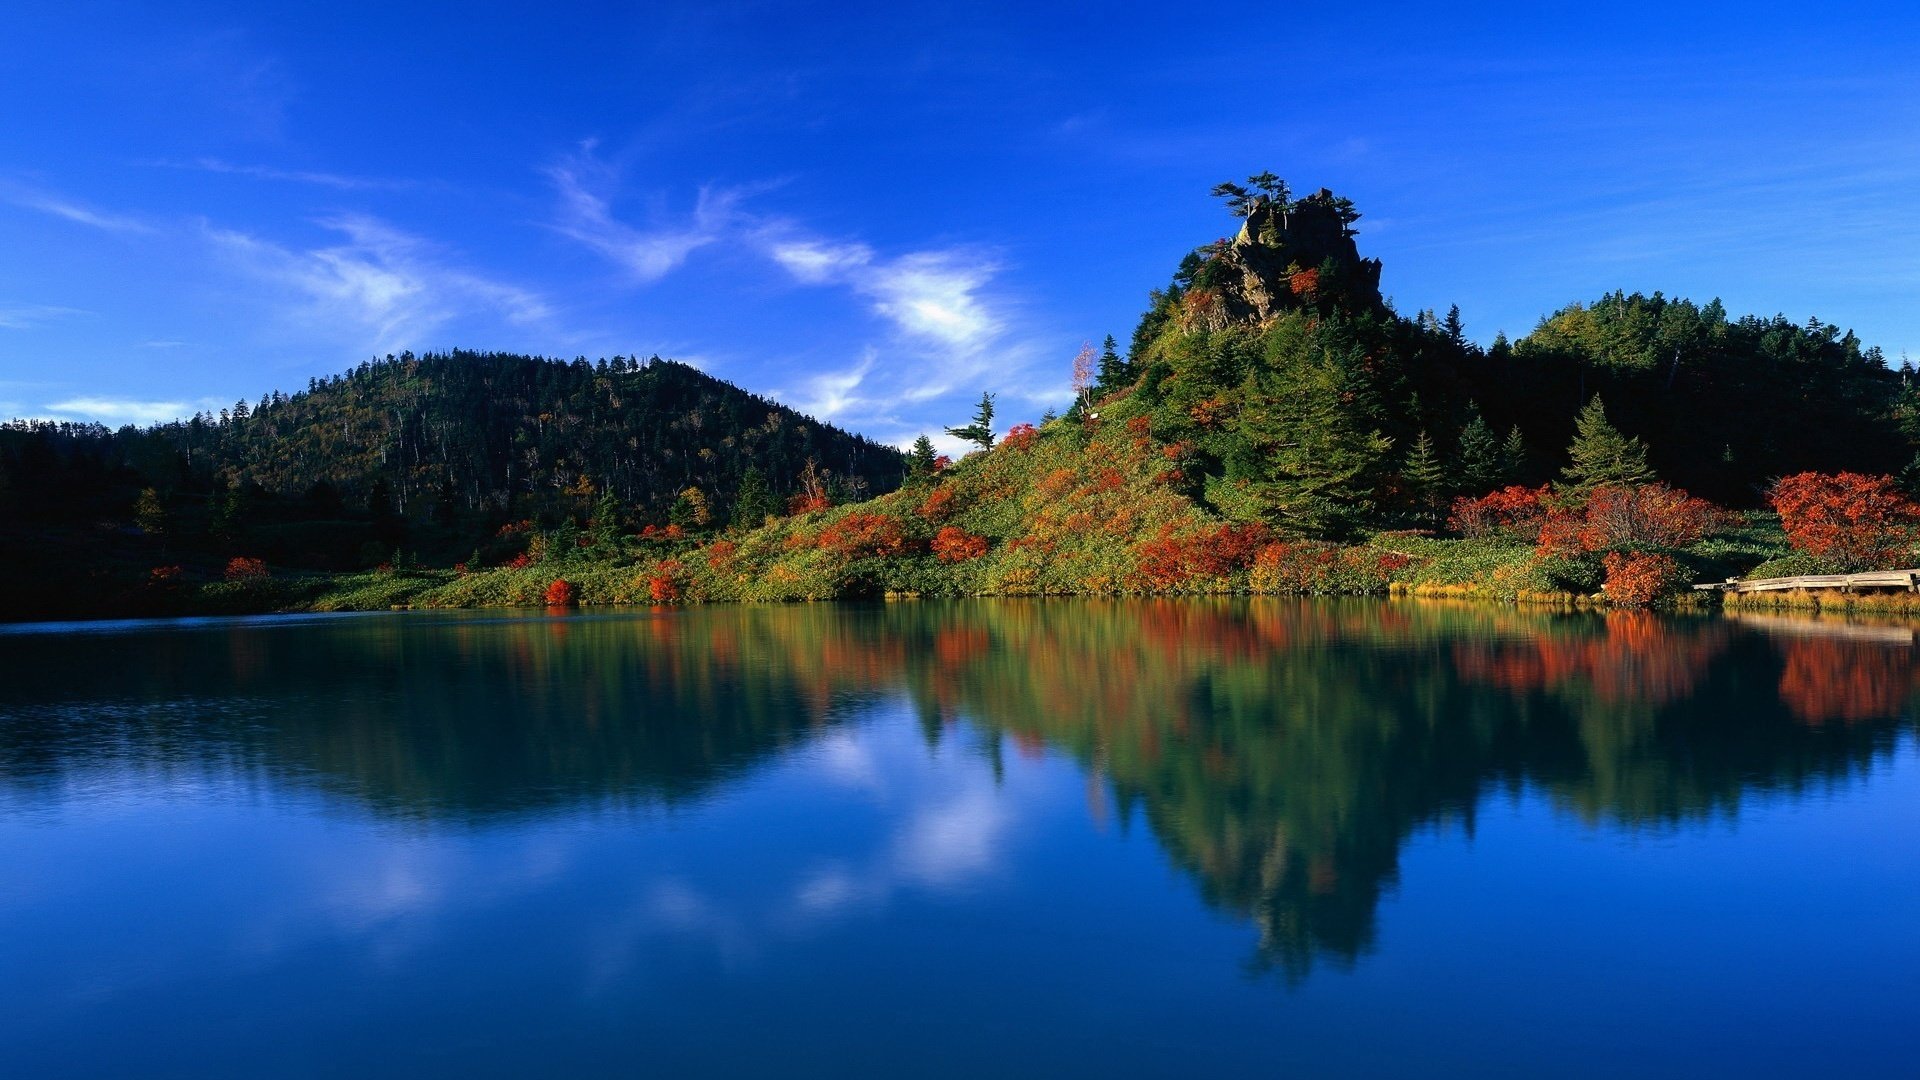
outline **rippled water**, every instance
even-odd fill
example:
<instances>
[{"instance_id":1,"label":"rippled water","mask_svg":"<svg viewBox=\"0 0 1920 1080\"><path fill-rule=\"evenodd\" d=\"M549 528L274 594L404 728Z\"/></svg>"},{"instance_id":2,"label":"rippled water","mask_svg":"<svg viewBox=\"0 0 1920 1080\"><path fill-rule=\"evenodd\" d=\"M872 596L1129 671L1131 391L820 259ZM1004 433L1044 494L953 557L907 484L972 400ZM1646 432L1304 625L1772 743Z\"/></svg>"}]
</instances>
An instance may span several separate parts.
<instances>
[{"instance_id":1,"label":"rippled water","mask_svg":"<svg viewBox=\"0 0 1920 1080\"><path fill-rule=\"evenodd\" d=\"M0 1071L10 1075L1183 1075L1250 1067L1401 1075L1913 1075L1920 1036L1920 765L1912 709L1919 670L1911 631L1792 620L1543 614L1423 603L1187 602L925 604L679 609L606 617L396 615L0 629Z\"/></svg>"}]
</instances>

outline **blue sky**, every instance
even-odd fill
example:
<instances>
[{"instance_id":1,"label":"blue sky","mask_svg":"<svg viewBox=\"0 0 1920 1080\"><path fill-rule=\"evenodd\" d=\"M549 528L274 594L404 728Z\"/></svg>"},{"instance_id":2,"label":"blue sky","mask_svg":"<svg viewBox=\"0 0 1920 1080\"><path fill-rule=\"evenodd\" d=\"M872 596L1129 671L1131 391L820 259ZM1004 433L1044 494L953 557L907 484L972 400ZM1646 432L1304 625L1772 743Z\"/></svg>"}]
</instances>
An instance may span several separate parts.
<instances>
[{"instance_id":1,"label":"blue sky","mask_svg":"<svg viewBox=\"0 0 1920 1080\"><path fill-rule=\"evenodd\" d=\"M1840 323L1897 359L1920 346L1920 17L1889 5L1455 5L1005 5L421 5L331 3L282 14L263 4L5 5L0 28L0 414L143 422L288 389L384 352L470 347L589 357L660 353L888 442L963 421L981 390L997 390L1009 425L1066 400L1071 358L1083 340L1128 336L1148 289L1165 282L1181 253L1234 227L1205 193L1214 182L1272 168L1302 190L1327 185L1357 201L1363 251L1385 260L1383 286L1403 312L1458 303L1473 337L1525 333L1546 311L1620 287L1726 301L1731 310Z\"/></svg>"}]
</instances>

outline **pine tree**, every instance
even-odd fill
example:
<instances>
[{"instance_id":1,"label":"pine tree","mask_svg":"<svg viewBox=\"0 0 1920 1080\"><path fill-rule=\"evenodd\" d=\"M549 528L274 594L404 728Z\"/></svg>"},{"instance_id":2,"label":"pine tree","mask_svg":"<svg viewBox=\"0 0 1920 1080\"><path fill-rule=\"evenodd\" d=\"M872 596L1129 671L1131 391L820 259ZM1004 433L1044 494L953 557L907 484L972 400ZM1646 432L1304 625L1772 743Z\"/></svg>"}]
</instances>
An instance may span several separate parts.
<instances>
[{"instance_id":1,"label":"pine tree","mask_svg":"<svg viewBox=\"0 0 1920 1080\"><path fill-rule=\"evenodd\" d=\"M1576 422L1576 434L1569 448L1570 465L1561 471L1566 478L1565 488L1583 493L1603 484L1642 484L1654 480L1655 476L1647 461L1646 448L1639 438L1626 436L1608 422L1600 397L1596 393L1581 411Z\"/></svg>"},{"instance_id":2,"label":"pine tree","mask_svg":"<svg viewBox=\"0 0 1920 1080\"><path fill-rule=\"evenodd\" d=\"M1516 423L1510 429L1500 448L1499 461L1502 473L1499 481L1509 484L1523 483L1526 476L1529 454L1520 428Z\"/></svg>"},{"instance_id":3,"label":"pine tree","mask_svg":"<svg viewBox=\"0 0 1920 1080\"><path fill-rule=\"evenodd\" d=\"M1117 340L1110 334L1104 338L1102 351L1098 359L1097 376L1092 390L1096 400L1124 389L1131 380L1130 364L1117 353Z\"/></svg>"},{"instance_id":4,"label":"pine tree","mask_svg":"<svg viewBox=\"0 0 1920 1080\"><path fill-rule=\"evenodd\" d=\"M944 429L948 435L975 443L983 450L991 449L994 439L992 424L994 413L994 393L988 392L983 394L972 421L969 425Z\"/></svg>"},{"instance_id":5,"label":"pine tree","mask_svg":"<svg viewBox=\"0 0 1920 1080\"><path fill-rule=\"evenodd\" d=\"M1393 443L1374 428L1370 389L1361 372L1365 354L1358 347L1330 348L1318 341L1302 341L1282 350L1275 367L1258 370L1243 388L1242 430L1247 451L1238 468L1268 522L1285 535L1341 538L1349 535L1370 516L1375 506L1374 483Z\"/></svg>"},{"instance_id":6,"label":"pine tree","mask_svg":"<svg viewBox=\"0 0 1920 1080\"><path fill-rule=\"evenodd\" d=\"M934 475L937 452L930 438L922 433L915 441L908 455L908 476L911 481L924 481L930 479Z\"/></svg>"},{"instance_id":7,"label":"pine tree","mask_svg":"<svg viewBox=\"0 0 1920 1080\"><path fill-rule=\"evenodd\" d=\"M1401 472L1414 506L1416 516L1421 522L1430 523L1438 519L1438 508L1442 505L1448 485L1448 477L1428 433L1423 429L1419 433L1408 453Z\"/></svg>"},{"instance_id":8,"label":"pine tree","mask_svg":"<svg viewBox=\"0 0 1920 1080\"><path fill-rule=\"evenodd\" d=\"M134 523L144 533L151 536L162 537L168 532L167 513L156 490L150 486L141 490L134 505Z\"/></svg>"},{"instance_id":9,"label":"pine tree","mask_svg":"<svg viewBox=\"0 0 1920 1080\"><path fill-rule=\"evenodd\" d=\"M778 504L762 473L755 467L749 466L742 474L736 494L730 523L734 528L747 529L762 527L767 517L778 514Z\"/></svg>"},{"instance_id":10,"label":"pine tree","mask_svg":"<svg viewBox=\"0 0 1920 1080\"><path fill-rule=\"evenodd\" d=\"M1470 405L1466 424L1461 429L1458 437L1457 476L1459 485L1467 494L1482 495L1500 485L1505 471L1501 457L1501 446L1476 405Z\"/></svg>"}]
</instances>

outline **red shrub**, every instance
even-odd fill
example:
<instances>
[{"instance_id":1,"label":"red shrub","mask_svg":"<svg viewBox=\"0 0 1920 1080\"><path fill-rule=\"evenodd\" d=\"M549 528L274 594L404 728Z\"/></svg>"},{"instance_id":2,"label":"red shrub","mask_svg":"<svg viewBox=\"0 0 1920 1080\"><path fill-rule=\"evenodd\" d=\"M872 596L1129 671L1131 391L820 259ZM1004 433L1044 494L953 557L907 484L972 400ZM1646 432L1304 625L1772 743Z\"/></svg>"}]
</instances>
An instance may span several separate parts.
<instances>
[{"instance_id":1,"label":"red shrub","mask_svg":"<svg viewBox=\"0 0 1920 1080\"><path fill-rule=\"evenodd\" d=\"M826 527L818 537L817 546L845 558L878 557L897 555L907 550L908 542L899 520L885 515L867 512L853 512Z\"/></svg>"},{"instance_id":2,"label":"red shrub","mask_svg":"<svg viewBox=\"0 0 1920 1080\"><path fill-rule=\"evenodd\" d=\"M923 500L918 508L918 514L929 521L938 523L944 521L955 512L956 497L952 488L942 487L934 490Z\"/></svg>"},{"instance_id":3,"label":"red shrub","mask_svg":"<svg viewBox=\"0 0 1920 1080\"><path fill-rule=\"evenodd\" d=\"M1580 552L1597 552L1637 546L1678 547L1697 541L1724 521L1724 513L1712 504L1677 489L1658 483L1641 485L1607 485L1594 489L1583 502L1553 507L1541 529L1538 550L1543 555L1565 555Z\"/></svg>"},{"instance_id":4,"label":"red shrub","mask_svg":"<svg viewBox=\"0 0 1920 1080\"><path fill-rule=\"evenodd\" d=\"M680 581L684 574L685 567L678 559L662 559L655 567L648 580L649 598L656 603L671 603L679 601L682 597Z\"/></svg>"},{"instance_id":5,"label":"red shrub","mask_svg":"<svg viewBox=\"0 0 1920 1080\"><path fill-rule=\"evenodd\" d=\"M948 455L941 454L936 456L933 463L933 469L935 473L943 472L952 466L952 458Z\"/></svg>"},{"instance_id":6,"label":"red shrub","mask_svg":"<svg viewBox=\"0 0 1920 1080\"><path fill-rule=\"evenodd\" d=\"M946 526L939 531L932 541L930 546L937 559L942 562L959 563L984 556L988 549L988 542L984 537L971 534L955 526Z\"/></svg>"},{"instance_id":7,"label":"red shrub","mask_svg":"<svg viewBox=\"0 0 1920 1080\"><path fill-rule=\"evenodd\" d=\"M805 493L791 497L788 504L788 511L790 515L802 515L827 509L831 504L825 495Z\"/></svg>"},{"instance_id":8,"label":"red shrub","mask_svg":"<svg viewBox=\"0 0 1920 1080\"><path fill-rule=\"evenodd\" d=\"M1550 490L1544 485L1537 489L1513 485L1477 498L1460 497L1454 500L1448 522L1448 529L1469 537L1486 537L1499 535L1530 536L1535 534L1545 519L1546 511L1541 500Z\"/></svg>"},{"instance_id":9,"label":"red shrub","mask_svg":"<svg viewBox=\"0 0 1920 1080\"><path fill-rule=\"evenodd\" d=\"M1894 568L1910 564L1920 529L1920 507L1896 490L1892 478L1845 472L1833 475L1805 472L1777 480L1769 494L1770 502L1779 515L1791 546L1850 568Z\"/></svg>"},{"instance_id":10,"label":"red shrub","mask_svg":"<svg viewBox=\"0 0 1920 1080\"><path fill-rule=\"evenodd\" d=\"M1674 594L1685 585L1684 573L1674 560L1665 555L1631 551L1607 553L1603 561L1606 575L1602 590L1612 602L1621 606L1636 607L1645 606L1663 597Z\"/></svg>"},{"instance_id":11,"label":"red shrub","mask_svg":"<svg viewBox=\"0 0 1920 1080\"><path fill-rule=\"evenodd\" d=\"M264 561L258 558L237 557L230 561L225 569L225 580L235 582L254 582L266 580L271 575Z\"/></svg>"},{"instance_id":12,"label":"red shrub","mask_svg":"<svg viewBox=\"0 0 1920 1080\"><path fill-rule=\"evenodd\" d=\"M453 567L457 577L463 577L469 575L469 568L467 562L456 562Z\"/></svg>"},{"instance_id":13,"label":"red shrub","mask_svg":"<svg viewBox=\"0 0 1920 1080\"><path fill-rule=\"evenodd\" d=\"M532 565L533 560L530 554L522 552L516 555L504 564L508 569L524 569Z\"/></svg>"},{"instance_id":14,"label":"red shrub","mask_svg":"<svg viewBox=\"0 0 1920 1080\"><path fill-rule=\"evenodd\" d=\"M1126 430L1131 434L1138 436L1143 436L1150 433L1152 424L1151 417L1144 415L1139 415L1126 420Z\"/></svg>"},{"instance_id":15,"label":"red shrub","mask_svg":"<svg viewBox=\"0 0 1920 1080\"><path fill-rule=\"evenodd\" d=\"M733 559L738 549L736 544L727 540L717 540L707 546L706 551L706 557L710 569L717 571Z\"/></svg>"},{"instance_id":16,"label":"red shrub","mask_svg":"<svg viewBox=\"0 0 1920 1080\"><path fill-rule=\"evenodd\" d=\"M1310 303L1316 300L1319 292L1320 276L1318 270L1310 268L1295 272L1289 276L1289 286L1294 295Z\"/></svg>"},{"instance_id":17,"label":"red shrub","mask_svg":"<svg viewBox=\"0 0 1920 1080\"><path fill-rule=\"evenodd\" d=\"M183 568L177 565L155 567L151 569L148 581L149 585L157 587L168 587L178 584L183 574Z\"/></svg>"},{"instance_id":18,"label":"red shrub","mask_svg":"<svg viewBox=\"0 0 1920 1080\"><path fill-rule=\"evenodd\" d=\"M1038 436L1037 430L1032 423L1021 423L1012 427L1002 439L1002 448L1017 451L1024 451L1031 448Z\"/></svg>"},{"instance_id":19,"label":"red shrub","mask_svg":"<svg viewBox=\"0 0 1920 1080\"><path fill-rule=\"evenodd\" d=\"M563 579L556 579L546 588L544 596L547 607L572 607L577 603L578 595L576 585Z\"/></svg>"}]
</instances>

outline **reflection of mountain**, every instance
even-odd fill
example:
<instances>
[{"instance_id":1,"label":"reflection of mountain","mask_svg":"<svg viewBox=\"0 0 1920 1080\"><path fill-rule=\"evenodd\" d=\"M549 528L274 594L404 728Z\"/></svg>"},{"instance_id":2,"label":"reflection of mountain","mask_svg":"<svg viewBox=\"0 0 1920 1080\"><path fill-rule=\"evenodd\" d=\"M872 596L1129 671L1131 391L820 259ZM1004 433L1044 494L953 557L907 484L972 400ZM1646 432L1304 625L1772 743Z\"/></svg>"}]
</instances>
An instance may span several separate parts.
<instances>
[{"instance_id":1,"label":"reflection of mountain","mask_svg":"<svg viewBox=\"0 0 1920 1080\"><path fill-rule=\"evenodd\" d=\"M1724 620L1532 613L1491 607L1268 600L709 608L624 618L535 620L378 618L292 626L5 638L9 686L0 693L0 784L27 793L108 756L158 769L252 772L278 783L316 783L391 813L460 818L521 814L589 803L692 798L888 694L912 699L932 739L961 716L1018 744L1068 752L1105 779L1120 804L1137 808L1174 861L1193 875L1207 901L1257 923L1263 960L1298 974L1320 957L1347 962L1369 948L1378 899L1394 882L1401 850L1417 829L1472 820L1482 793L1529 784L1580 817L1651 828L1736 810L1751 792L1795 790L1862 772L1913 722L1903 714L1915 686L1913 639Z\"/></svg>"}]
</instances>

